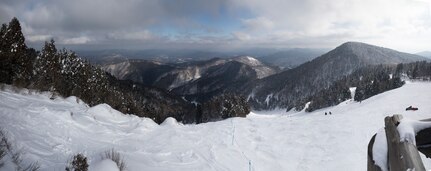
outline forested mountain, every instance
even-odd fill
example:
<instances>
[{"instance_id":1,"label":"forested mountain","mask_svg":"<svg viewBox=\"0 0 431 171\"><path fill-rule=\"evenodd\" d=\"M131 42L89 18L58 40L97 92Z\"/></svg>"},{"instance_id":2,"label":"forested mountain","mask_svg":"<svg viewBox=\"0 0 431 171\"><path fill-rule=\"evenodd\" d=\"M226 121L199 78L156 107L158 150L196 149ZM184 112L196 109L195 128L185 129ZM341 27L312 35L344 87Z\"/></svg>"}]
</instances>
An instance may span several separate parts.
<instances>
[{"instance_id":1,"label":"forested mountain","mask_svg":"<svg viewBox=\"0 0 431 171\"><path fill-rule=\"evenodd\" d=\"M285 108L291 109L295 107L300 110L310 97L322 90L329 88L336 81L350 74L356 70L366 66L382 64L393 64L411 62L423 60L428 60L428 59L415 55L399 52L389 49L356 42L348 42L343 44L331 51L309 62L303 64L293 69L282 72L265 78L256 82L249 83L244 89L243 93L248 99L254 109L264 109Z\"/></svg>"},{"instance_id":2,"label":"forested mountain","mask_svg":"<svg viewBox=\"0 0 431 171\"><path fill-rule=\"evenodd\" d=\"M164 63L146 60L126 60L122 62L108 64L102 65L102 69L110 73L120 80L131 80L148 85L170 90L177 88L180 88L175 91L178 94L192 94L189 92L201 92L195 88L191 88L197 84L206 84L205 80L210 79L208 78L222 75L239 74L237 77L241 77L248 80L260 79L276 73L280 70L278 68L267 65L252 57L246 56L236 56L238 57L226 58L214 58L209 60L180 63ZM244 68L250 71L228 73L234 70L244 70ZM226 83L227 84L235 82L235 80L225 79ZM224 87L228 85L220 85Z\"/></svg>"},{"instance_id":3,"label":"forested mountain","mask_svg":"<svg viewBox=\"0 0 431 171\"><path fill-rule=\"evenodd\" d=\"M65 49L61 50L57 50L53 40L46 42L41 52L37 52L33 49L27 48L20 24L15 17L8 25L3 24L0 33L1 38L0 57L1 66L0 69L0 82L17 86L34 89L41 91L51 91L61 96L76 96L92 106L102 103L106 103L118 110L124 113L128 113L150 118L159 123L163 122L165 118L172 117L185 123L201 122L197 118L207 117L206 121L211 121L231 116L245 116L248 112L248 105L243 99L234 95L226 96L220 96L220 98L232 98L232 100L224 99L236 104L224 103L219 106L208 106L211 107L219 107L222 109L208 109L204 107L199 107L199 112L197 106L181 98L162 89L152 87L131 81L120 81L97 67L93 66L87 61L80 58L74 53ZM211 113L211 111L218 111L223 109L225 112L222 117L220 113ZM240 113L228 113L233 111L236 111ZM235 110L237 108L241 110Z\"/></svg>"}]
</instances>

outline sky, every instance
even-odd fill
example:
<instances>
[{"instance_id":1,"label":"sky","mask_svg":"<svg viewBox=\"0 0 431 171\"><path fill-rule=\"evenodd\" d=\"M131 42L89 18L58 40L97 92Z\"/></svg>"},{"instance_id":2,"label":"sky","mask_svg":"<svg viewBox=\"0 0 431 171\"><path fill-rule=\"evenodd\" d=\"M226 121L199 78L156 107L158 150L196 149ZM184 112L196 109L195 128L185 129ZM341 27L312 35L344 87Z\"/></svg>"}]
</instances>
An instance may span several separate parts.
<instances>
[{"instance_id":1,"label":"sky","mask_svg":"<svg viewBox=\"0 0 431 171\"><path fill-rule=\"evenodd\" d=\"M245 48L333 48L347 41L358 41L412 53L431 50L431 0L277 0L90 0L0 0L0 23L8 23L14 16L19 19L28 44L32 46L40 46L45 41L52 39L58 44L73 49L191 49L214 50L231 50Z\"/></svg>"}]
</instances>

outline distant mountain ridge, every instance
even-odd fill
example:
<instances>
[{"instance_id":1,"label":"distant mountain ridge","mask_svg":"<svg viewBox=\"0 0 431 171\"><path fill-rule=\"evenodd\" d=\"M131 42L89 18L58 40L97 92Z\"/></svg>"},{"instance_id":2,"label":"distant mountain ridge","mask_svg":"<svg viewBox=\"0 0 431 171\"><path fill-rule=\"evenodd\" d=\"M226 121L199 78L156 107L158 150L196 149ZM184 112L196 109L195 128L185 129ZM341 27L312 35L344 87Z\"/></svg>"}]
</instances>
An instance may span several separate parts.
<instances>
[{"instance_id":1,"label":"distant mountain ridge","mask_svg":"<svg viewBox=\"0 0 431 171\"><path fill-rule=\"evenodd\" d=\"M238 56L230 58L214 58L209 60L180 63L162 63L154 61L144 60L128 60L121 62L102 65L101 68L115 76L116 78L124 80L130 80L170 90L182 86L199 79L202 77L211 76L211 74L225 74L219 72L225 72L231 70L224 70L221 68L225 68L225 65L232 67L236 66L240 68L245 67L256 74L247 73L246 75L252 79L260 79L276 73L280 70L279 69L265 64L255 58L248 56ZM239 64L232 65L235 61Z\"/></svg>"},{"instance_id":2,"label":"distant mountain ridge","mask_svg":"<svg viewBox=\"0 0 431 171\"><path fill-rule=\"evenodd\" d=\"M366 66L382 64L394 65L398 63L405 63L425 60L429 59L416 55L400 52L393 50L363 43L355 42L346 42L333 50L321 56L292 69L270 76L256 82L250 83L243 88L242 94L248 97L248 101L255 110L263 110L279 108L301 108L306 102L306 98L325 88L327 88L337 80L349 74L358 69Z\"/></svg>"},{"instance_id":3,"label":"distant mountain ridge","mask_svg":"<svg viewBox=\"0 0 431 171\"><path fill-rule=\"evenodd\" d=\"M425 60L430 60L421 56L400 52L390 49L358 42L347 42L332 50L310 61L304 63L294 68L280 72L275 68L265 64L258 59L247 56L239 56L228 58L214 58L210 60L187 62L179 64L160 63L152 61L145 61L139 60L107 65L102 68L121 79L129 79L169 90L175 94L185 97L190 101L196 101L201 102L207 100L213 96L228 92L245 96L254 110L265 110L279 108L285 108L289 109L294 108L300 109L307 101L309 97L324 89L329 87L338 80L363 67L382 64L387 65L395 65L399 63L407 63Z\"/></svg>"},{"instance_id":4,"label":"distant mountain ridge","mask_svg":"<svg viewBox=\"0 0 431 171\"><path fill-rule=\"evenodd\" d=\"M291 49L283 51L281 51L265 56L259 58L259 60L261 60L270 64L278 66L284 69L290 69L300 65L313 59L325 53L326 51L327 50L319 49L310 49L294 48L296 49Z\"/></svg>"},{"instance_id":5,"label":"distant mountain ridge","mask_svg":"<svg viewBox=\"0 0 431 171\"><path fill-rule=\"evenodd\" d=\"M431 58L431 51L424 51L416 54L424 57Z\"/></svg>"}]
</instances>

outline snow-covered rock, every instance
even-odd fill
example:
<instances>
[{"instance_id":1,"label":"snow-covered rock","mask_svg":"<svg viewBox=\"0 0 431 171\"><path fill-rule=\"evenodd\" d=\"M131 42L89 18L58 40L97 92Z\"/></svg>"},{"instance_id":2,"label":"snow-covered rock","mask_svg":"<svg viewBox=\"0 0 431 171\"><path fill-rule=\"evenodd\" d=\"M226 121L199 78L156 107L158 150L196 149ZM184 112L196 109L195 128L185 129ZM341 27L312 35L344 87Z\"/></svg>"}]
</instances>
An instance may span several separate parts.
<instances>
[{"instance_id":1,"label":"snow-covered rock","mask_svg":"<svg viewBox=\"0 0 431 171\"><path fill-rule=\"evenodd\" d=\"M175 118L169 117L165 119L163 123L159 124L162 126L168 126L172 127L180 125L179 124Z\"/></svg>"}]
</instances>

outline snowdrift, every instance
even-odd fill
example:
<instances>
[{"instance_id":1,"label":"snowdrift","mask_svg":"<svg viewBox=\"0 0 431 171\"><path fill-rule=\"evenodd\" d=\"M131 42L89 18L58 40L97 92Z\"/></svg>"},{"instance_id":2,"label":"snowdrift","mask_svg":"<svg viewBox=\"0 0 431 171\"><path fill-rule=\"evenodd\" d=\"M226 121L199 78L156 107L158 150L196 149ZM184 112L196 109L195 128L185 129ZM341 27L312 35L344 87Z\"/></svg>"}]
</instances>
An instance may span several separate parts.
<instances>
[{"instance_id":1,"label":"snowdrift","mask_svg":"<svg viewBox=\"0 0 431 171\"><path fill-rule=\"evenodd\" d=\"M431 118L431 83L414 82L397 89L386 92L358 103L349 100L333 107L322 109L309 113L280 111L275 114L260 115L252 112L245 118L233 118L221 121L196 125L183 125L170 118L160 125L155 124L151 119L122 114L105 104L89 107L74 97L50 99L50 93L36 93L26 90L17 93L9 89L0 91L0 127L7 131L10 138L17 147L24 150L23 161L39 161L42 170L64 170L67 160L76 153L83 153L89 160L90 168L102 169L114 163L102 160L100 156L104 151L115 149L123 156L129 170L273 170L366 170L366 153L368 141L384 124L384 117L395 114L401 114L406 118L414 120ZM412 105L419 106L419 111L405 111L405 107ZM330 112L333 114L325 116L324 112Z\"/></svg>"}]
</instances>

